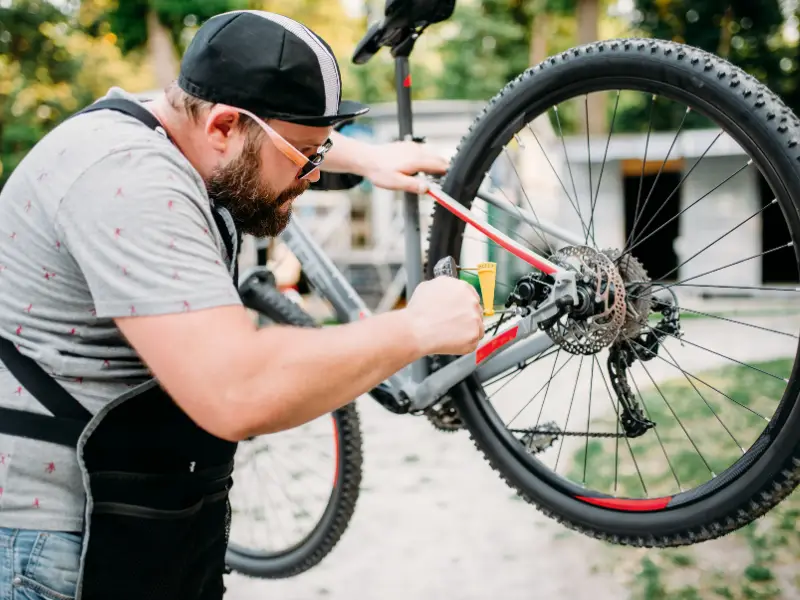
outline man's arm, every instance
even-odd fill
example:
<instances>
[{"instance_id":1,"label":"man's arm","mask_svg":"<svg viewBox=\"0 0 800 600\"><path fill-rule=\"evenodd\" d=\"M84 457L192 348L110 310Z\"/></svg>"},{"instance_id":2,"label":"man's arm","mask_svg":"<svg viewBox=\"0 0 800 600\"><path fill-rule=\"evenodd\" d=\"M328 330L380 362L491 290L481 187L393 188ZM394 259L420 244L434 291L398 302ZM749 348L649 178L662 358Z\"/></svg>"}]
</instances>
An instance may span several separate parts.
<instances>
[{"instance_id":1,"label":"man's arm","mask_svg":"<svg viewBox=\"0 0 800 600\"><path fill-rule=\"evenodd\" d=\"M415 193L425 193L427 186L413 175L420 172L440 175L446 172L448 165L447 160L429 149L426 145L410 141L406 141L381 144L373 144L345 136L335 131L331 135L333 144L320 168L325 171L343 173L353 173L367 178L376 186L388 189L393 189Z\"/></svg>"},{"instance_id":2,"label":"man's arm","mask_svg":"<svg viewBox=\"0 0 800 600\"><path fill-rule=\"evenodd\" d=\"M473 351L484 332L478 294L466 283L452 278L421 283L407 308L345 325L319 329L270 326L257 331L242 307L221 307L191 313L114 319L120 329L177 404L201 427L223 439L236 440L295 427L347 404L411 362L431 353L461 354Z\"/></svg>"},{"instance_id":3,"label":"man's arm","mask_svg":"<svg viewBox=\"0 0 800 600\"><path fill-rule=\"evenodd\" d=\"M233 440L292 427L346 404L413 360L427 354L470 353L483 333L480 299L468 283L449 277L419 285L406 309L340 327L310 330L275 326L258 331L248 317L221 256L221 244L215 241L198 179L174 160L171 147L164 141L163 148L150 144L119 150L85 171L60 204L55 223L60 240L81 270L94 302L98 319L113 319L132 347L174 400L199 426L220 437Z\"/></svg>"}]
</instances>

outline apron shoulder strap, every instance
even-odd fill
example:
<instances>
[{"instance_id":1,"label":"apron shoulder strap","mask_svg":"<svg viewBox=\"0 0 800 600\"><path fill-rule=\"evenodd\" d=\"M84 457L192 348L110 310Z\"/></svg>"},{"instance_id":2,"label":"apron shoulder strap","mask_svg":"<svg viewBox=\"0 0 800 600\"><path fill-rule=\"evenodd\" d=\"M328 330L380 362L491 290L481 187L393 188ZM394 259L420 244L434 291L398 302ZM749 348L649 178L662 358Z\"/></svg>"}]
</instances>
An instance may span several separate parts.
<instances>
[{"instance_id":1,"label":"apron shoulder strap","mask_svg":"<svg viewBox=\"0 0 800 600\"><path fill-rule=\"evenodd\" d=\"M20 353L11 341L0 338L0 359L4 365L27 391L43 406L52 413L52 417L45 415L12 409L0 408L0 433L31 438L69 446L76 445L81 432L92 418L92 414L50 376L32 359Z\"/></svg>"},{"instance_id":2,"label":"apron shoulder strap","mask_svg":"<svg viewBox=\"0 0 800 600\"><path fill-rule=\"evenodd\" d=\"M95 102L69 117L70 118L83 114L103 110L114 110L130 116L138 120L151 129L161 134L171 141L172 141L165 129L154 115L148 110L137 103L123 98L106 98Z\"/></svg>"}]
</instances>

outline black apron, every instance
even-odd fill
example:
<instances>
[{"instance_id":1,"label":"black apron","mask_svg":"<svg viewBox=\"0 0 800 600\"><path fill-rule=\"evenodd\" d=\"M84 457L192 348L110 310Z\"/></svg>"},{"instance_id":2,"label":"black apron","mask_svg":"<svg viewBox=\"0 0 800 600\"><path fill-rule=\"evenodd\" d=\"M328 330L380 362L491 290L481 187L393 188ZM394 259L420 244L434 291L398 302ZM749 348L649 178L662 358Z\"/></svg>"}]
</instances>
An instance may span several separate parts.
<instances>
[{"instance_id":1,"label":"black apron","mask_svg":"<svg viewBox=\"0 0 800 600\"><path fill-rule=\"evenodd\" d=\"M233 459L238 444L217 438L196 425L153 380L123 394L94 417L34 361L19 352L11 341L0 338L0 360L21 383L54 417L0 408L0 433L31 438L76 448L87 497L81 567L76 599L85 600L220 600L224 593L223 578L230 521L229 490L232 484ZM127 100L101 100L80 112L111 109L131 115L168 138L152 113ZM240 240L228 213L214 208L214 216L232 262L233 277L236 281L236 255Z\"/></svg>"}]
</instances>

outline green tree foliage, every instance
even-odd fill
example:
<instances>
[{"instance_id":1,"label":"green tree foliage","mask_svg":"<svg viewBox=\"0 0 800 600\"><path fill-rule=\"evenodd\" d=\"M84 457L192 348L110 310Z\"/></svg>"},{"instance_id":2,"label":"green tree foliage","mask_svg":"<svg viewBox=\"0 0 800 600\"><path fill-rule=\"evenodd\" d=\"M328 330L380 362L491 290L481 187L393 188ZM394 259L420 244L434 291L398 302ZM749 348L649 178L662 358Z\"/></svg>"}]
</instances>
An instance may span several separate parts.
<instances>
[{"instance_id":1,"label":"green tree foliage","mask_svg":"<svg viewBox=\"0 0 800 600\"><path fill-rule=\"evenodd\" d=\"M655 38L678 41L712 52L730 61L758 79L779 95L796 111L800 106L800 97L797 82L797 47L783 38L782 31L785 21L780 0L658 0L636 0L638 15L635 25L644 34ZM622 130L641 130L647 128L649 109L648 100L641 96L637 105L625 107L620 116ZM684 107L665 102L657 105L653 115L653 129L672 129L677 127L683 117ZM691 127L702 119L694 120L690 117L684 127Z\"/></svg>"},{"instance_id":2,"label":"green tree foliage","mask_svg":"<svg viewBox=\"0 0 800 600\"><path fill-rule=\"evenodd\" d=\"M47 0L17 0L8 6L0 6L0 187L33 145L68 115L88 104L106 91L112 85L127 81L132 88L142 88L146 80L134 62L124 62L110 39L92 37L78 30L74 13L64 12Z\"/></svg>"},{"instance_id":3,"label":"green tree foliage","mask_svg":"<svg viewBox=\"0 0 800 600\"><path fill-rule=\"evenodd\" d=\"M146 46L150 32L147 25L148 12L153 11L161 24L170 31L176 50L180 52L185 49L187 28L193 28L210 17L225 11L247 7L247 0L118 0L110 5L107 10L101 12L94 21L88 24L88 31L95 35L101 34L107 24L116 36L119 47L125 53L141 49Z\"/></svg>"}]
</instances>

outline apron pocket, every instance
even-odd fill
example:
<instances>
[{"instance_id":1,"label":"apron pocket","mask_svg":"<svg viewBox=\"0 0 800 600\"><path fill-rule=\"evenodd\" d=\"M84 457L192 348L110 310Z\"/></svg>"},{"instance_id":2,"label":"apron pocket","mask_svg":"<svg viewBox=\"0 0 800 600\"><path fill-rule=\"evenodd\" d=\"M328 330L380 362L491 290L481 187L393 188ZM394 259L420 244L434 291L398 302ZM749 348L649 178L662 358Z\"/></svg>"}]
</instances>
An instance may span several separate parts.
<instances>
[{"instance_id":1,"label":"apron pocket","mask_svg":"<svg viewBox=\"0 0 800 600\"><path fill-rule=\"evenodd\" d=\"M228 522L227 507L227 485L177 509L156 508L150 505L98 501L94 504L89 525L89 537L84 576L83 600L143 600L196 600L209 580L216 587L217 573L223 573ZM186 491L175 489L174 483L161 493L161 499L171 496L185 498Z\"/></svg>"}]
</instances>

